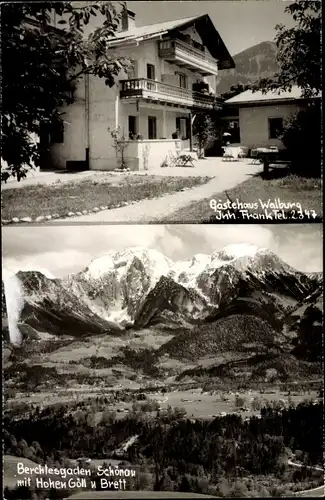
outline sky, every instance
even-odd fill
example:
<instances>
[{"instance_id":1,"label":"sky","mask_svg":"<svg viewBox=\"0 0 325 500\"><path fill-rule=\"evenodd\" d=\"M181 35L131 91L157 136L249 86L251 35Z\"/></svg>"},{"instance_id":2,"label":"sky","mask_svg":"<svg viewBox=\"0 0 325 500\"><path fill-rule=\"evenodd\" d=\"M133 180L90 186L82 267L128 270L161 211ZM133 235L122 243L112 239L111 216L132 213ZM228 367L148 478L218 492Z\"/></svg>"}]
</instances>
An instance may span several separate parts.
<instances>
[{"instance_id":1,"label":"sky","mask_svg":"<svg viewBox=\"0 0 325 500\"><path fill-rule=\"evenodd\" d=\"M322 227L317 224L291 225L140 225L92 225L21 227L2 227L3 266L10 274L22 270L38 270L50 277L62 277L83 270L95 258L101 257L111 250L119 250L129 247L140 246L158 250L174 261L186 259L198 253L210 254L221 249L230 244L247 243L270 249L291 266L303 272L316 272L322 270Z\"/></svg>"},{"instance_id":2,"label":"sky","mask_svg":"<svg viewBox=\"0 0 325 500\"><path fill-rule=\"evenodd\" d=\"M219 0L203 1L127 1L128 8L136 13L136 25L139 26L204 14L208 14L232 56L246 49L263 41L272 41L276 33L275 28L276 24L284 24L290 28L294 23L290 14L283 13L285 8L292 0Z\"/></svg>"}]
</instances>

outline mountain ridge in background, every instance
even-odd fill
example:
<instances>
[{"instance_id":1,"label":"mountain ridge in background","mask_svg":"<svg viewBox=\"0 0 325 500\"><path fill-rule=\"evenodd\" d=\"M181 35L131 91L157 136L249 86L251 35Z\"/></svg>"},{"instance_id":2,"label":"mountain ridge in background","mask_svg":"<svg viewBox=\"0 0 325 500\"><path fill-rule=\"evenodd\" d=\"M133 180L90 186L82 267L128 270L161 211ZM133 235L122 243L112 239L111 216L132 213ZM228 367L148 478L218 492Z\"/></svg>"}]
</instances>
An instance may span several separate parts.
<instances>
[{"instance_id":1,"label":"mountain ridge in background","mask_svg":"<svg viewBox=\"0 0 325 500\"><path fill-rule=\"evenodd\" d=\"M277 48L275 42L269 41L264 41L245 50L233 56L235 64L235 68L222 71L217 79L216 91L217 95L221 95L230 91L232 86L242 85L243 87L254 83L260 79L274 76L278 69L278 65L276 59Z\"/></svg>"},{"instance_id":2,"label":"mountain ridge in background","mask_svg":"<svg viewBox=\"0 0 325 500\"><path fill-rule=\"evenodd\" d=\"M24 302L20 316L20 321L42 331L52 328L52 334L72 334L74 327L79 335L104 333L113 330L117 331L126 327L141 328L164 319L165 313L179 318L181 324L197 324L221 315L221 311L258 309L257 303L271 302L277 310L299 302L313 293L318 286L319 278L299 272L281 260L271 251L251 245L231 245L210 255L198 254L185 261L173 262L157 251L138 247L110 253L103 257L93 260L85 270L62 279L50 279L38 271L21 271L17 273Z\"/></svg>"},{"instance_id":3,"label":"mountain ridge in background","mask_svg":"<svg viewBox=\"0 0 325 500\"><path fill-rule=\"evenodd\" d=\"M23 340L21 353L26 346L29 351L46 353L64 347L67 353L82 342L84 352L93 350L93 346L108 343L115 354L85 356L85 364L109 370L115 365L127 367L137 373L143 369L148 375L174 372L167 365L180 363L184 365L184 374L211 373L217 376L233 375L252 365L248 372L263 379L266 370L273 366L286 377L303 375L308 370L314 370L321 354L319 343L323 311L321 273L303 273L291 267L269 250L251 245L235 244L209 255L199 254L183 261L174 262L155 250L138 247L113 252L94 260L82 271L62 279L52 279L37 271L17 272L23 304L18 324ZM210 359L208 368L193 368L199 359ZM146 337L151 341L140 341ZM189 373L187 366L193 367Z\"/></svg>"}]
</instances>

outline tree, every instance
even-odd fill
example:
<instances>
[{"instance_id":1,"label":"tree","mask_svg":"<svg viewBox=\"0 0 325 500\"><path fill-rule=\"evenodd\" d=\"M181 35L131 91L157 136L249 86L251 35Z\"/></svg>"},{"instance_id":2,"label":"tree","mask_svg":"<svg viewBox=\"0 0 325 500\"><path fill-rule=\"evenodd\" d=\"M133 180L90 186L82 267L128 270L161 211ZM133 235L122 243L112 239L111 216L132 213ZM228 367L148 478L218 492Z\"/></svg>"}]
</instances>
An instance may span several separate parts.
<instances>
[{"instance_id":1,"label":"tree","mask_svg":"<svg viewBox=\"0 0 325 500\"><path fill-rule=\"evenodd\" d=\"M108 424L110 425L115 421L116 417L116 412L112 410L107 410L107 409L102 412L101 422L99 423L104 424Z\"/></svg>"},{"instance_id":2,"label":"tree","mask_svg":"<svg viewBox=\"0 0 325 500\"><path fill-rule=\"evenodd\" d=\"M165 452L166 440L164 429L158 424L152 430L151 440L152 446L152 456L154 464L154 491L159 491L164 477L165 469L167 465L167 457Z\"/></svg>"},{"instance_id":3,"label":"tree","mask_svg":"<svg viewBox=\"0 0 325 500\"><path fill-rule=\"evenodd\" d=\"M168 474L164 473L161 482L160 487L160 491L173 491L174 484L173 483L173 482Z\"/></svg>"},{"instance_id":4,"label":"tree","mask_svg":"<svg viewBox=\"0 0 325 500\"><path fill-rule=\"evenodd\" d=\"M191 492L192 490L192 484L191 477L187 474L186 474L182 476L178 489L179 492Z\"/></svg>"},{"instance_id":5,"label":"tree","mask_svg":"<svg viewBox=\"0 0 325 500\"><path fill-rule=\"evenodd\" d=\"M96 425L96 416L94 412L90 409L90 411L87 415L86 420L87 426L94 428Z\"/></svg>"},{"instance_id":6,"label":"tree","mask_svg":"<svg viewBox=\"0 0 325 500\"><path fill-rule=\"evenodd\" d=\"M229 493L229 496L232 497L246 497L250 496L246 486L245 483L238 481L236 481L233 485Z\"/></svg>"},{"instance_id":7,"label":"tree","mask_svg":"<svg viewBox=\"0 0 325 500\"><path fill-rule=\"evenodd\" d=\"M235 407L240 408L240 407L244 407L246 403L246 399L244 397L237 395L236 394L235 401Z\"/></svg>"},{"instance_id":8,"label":"tree","mask_svg":"<svg viewBox=\"0 0 325 500\"><path fill-rule=\"evenodd\" d=\"M152 474L145 472L141 472L135 476L137 477L136 478L134 484L134 489L138 490L143 491L151 490L153 486Z\"/></svg>"},{"instance_id":9,"label":"tree","mask_svg":"<svg viewBox=\"0 0 325 500\"><path fill-rule=\"evenodd\" d=\"M272 402L272 406L274 410L278 412L284 409L285 407L285 402L282 400L273 400Z\"/></svg>"},{"instance_id":10,"label":"tree","mask_svg":"<svg viewBox=\"0 0 325 500\"><path fill-rule=\"evenodd\" d=\"M202 113L198 113L195 117L193 124L193 135L198 147L199 151L199 156L200 158L204 157L204 148L208 146L208 145L212 143L215 137L215 129L213 121L210 115Z\"/></svg>"},{"instance_id":11,"label":"tree","mask_svg":"<svg viewBox=\"0 0 325 500\"><path fill-rule=\"evenodd\" d=\"M244 92L250 88L250 85L246 85L239 84L235 85L232 85L229 90L229 91L224 93L220 95L220 98L224 101L236 96L239 94Z\"/></svg>"},{"instance_id":12,"label":"tree","mask_svg":"<svg viewBox=\"0 0 325 500\"><path fill-rule=\"evenodd\" d=\"M74 100L74 92L79 78L84 75L94 75L105 80L105 84L112 87L119 72L128 69L130 63L128 59L111 55L108 49L108 41L115 35L124 4L105 1L85 2L84 6L65 1L61 2L21 3L3 3L1 10L2 67L2 121L1 125L2 161L7 163L8 167L2 174L2 180L6 180L9 176L16 176L19 181L31 167L40 165L45 146L37 139L45 132L51 132L54 126L62 125L63 117L59 110L64 106L72 104ZM98 28L93 29L88 36L84 36L84 28L99 13L104 19ZM60 29L52 27L51 18L55 15L59 20Z\"/></svg>"},{"instance_id":13,"label":"tree","mask_svg":"<svg viewBox=\"0 0 325 500\"><path fill-rule=\"evenodd\" d=\"M253 90L261 90L265 92L271 90L287 91L292 89L292 85L297 85L301 90L302 97L313 98L320 95L321 89L321 18L322 5L321 1L296 0L285 7L285 12L291 15L296 23L294 27L288 29L283 25L276 25L277 33L275 40L277 47L277 60L279 69L273 78L263 78L253 86ZM292 170L297 173L315 177L320 176L321 172L321 111L318 99L310 99L305 109L293 116L285 123L283 132L280 137L292 162Z\"/></svg>"},{"instance_id":14,"label":"tree","mask_svg":"<svg viewBox=\"0 0 325 500\"><path fill-rule=\"evenodd\" d=\"M286 6L285 13L290 14L293 18L296 24L291 29L281 24L276 26L277 33L275 40L277 47L277 60L279 69L273 78L262 78L254 88L256 90L261 90L266 91L274 89L284 90L290 90L293 84L297 85L301 88L302 92L305 97L311 97L319 94L322 88L321 81L321 22L322 2L317 0L313 1L307 0L296 0Z\"/></svg>"},{"instance_id":15,"label":"tree","mask_svg":"<svg viewBox=\"0 0 325 500\"><path fill-rule=\"evenodd\" d=\"M187 413L185 408L183 407L175 407L174 410L174 418L177 420L183 419L186 415Z\"/></svg>"},{"instance_id":16,"label":"tree","mask_svg":"<svg viewBox=\"0 0 325 500\"><path fill-rule=\"evenodd\" d=\"M309 361L321 361L322 357L323 322L323 313L321 309L313 305L309 305L306 309L300 321L298 329L298 335L295 341L295 346L292 352L299 358Z\"/></svg>"},{"instance_id":17,"label":"tree","mask_svg":"<svg viewBox=\"0 0 325 500\"><path fill-rule=\"evenodd\" d=\"M256 396L255 396L251 403L251 407L253 411L260 411L262 407L262 402L260 398Z\"/></svg>"},{"instance_id":18,"label":"tree","mask_svg":"<svg viewBox=\"0 0 325 500\"><path fill-rule=\"evenodd\" d=\"M124 169L123 170L127 169L127 164L126 164L124 155L125 151L128 146L128 140L126 136L125 135L124 130L121 129L121 127L117 127L116 129L112 129L108 128L108 132L109 132L113 140L113 147L115 148L117 156L119 154L121 155L120 164L120 169Z\"/></svg>"},{"instance_id":19,"label":"tree","mask_svg":"<svg viewBox=\"0 0 325 500\"><path fill-rule=\"evenodd\" d=\"M285 147L292 162L292 172L298 174L302 174L309 177L319 177L321 174L321 142L322 138L321 117L321 108L318 102L310 102L306 107L294 115L290 116L285 122L283 132L280 137Z\"/></svg>"}]
</instances>

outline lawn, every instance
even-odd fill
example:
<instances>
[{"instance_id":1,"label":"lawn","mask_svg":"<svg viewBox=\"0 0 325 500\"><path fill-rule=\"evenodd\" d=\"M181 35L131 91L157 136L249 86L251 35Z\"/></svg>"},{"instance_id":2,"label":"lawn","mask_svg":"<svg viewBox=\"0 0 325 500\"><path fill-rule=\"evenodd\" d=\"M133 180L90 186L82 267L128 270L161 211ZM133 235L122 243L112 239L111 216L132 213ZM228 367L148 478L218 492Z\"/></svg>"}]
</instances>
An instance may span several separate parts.
<instances>
[{"instance_id":1,"label":"lawn","mask_svg":"<svg viewBox=\"0 0 325 500\"><path fill-rule=\"evenodd\" d=\"M258 209L248 209L250 214L263 214L264 210L261 205L260 200L264 203L268 201L280 200L283 203L293 203L296 205L292 210L299 210L299 202L305 215L304 222L315 221L311 214L314 209L317 216L317 220L322 219L322 192L320 179L306 178L293 175L287 175L282 177L265 180L258 174L250 179L230 190L226 192L216 193L213 197L193 203L179 210L170 216L165 222L181 222L202 223L210 221L215 212L210 207L210 200L213 199L223 203L227 201L227 194L232 202L237 203L239 202L247 204L252 203L257 203ZM290 217L291 209L286 209L285 211L288 218ZM301 221L296 214L296 222ZM254 222L253 218L246 221L249 222ZM225 222L233 222L233 220L225 220ZM310 213L310 218L308 219L308 210ZM238 213L235 220L238 220Z\"/></svg>"},{"instance_id":2,"label":"lawn","mask_svg":"<svg viewBox=\"0 0 325 500\"><path fill-rule=\"evenodd\" d=\"M23 187L19 189L8 189L2 191L2 220L10 220L15 217L19 218L28 217L35 219L36 217L56 214L56 218L68 217L69 212L75 213L86 210L114 208L136 201L154 198L204 184L209 181L210 177L177 177L151 176L133 176L121 177L108 176L105 180L88 179L78 182L59 182L46 186L41 184Z\"/></svg>"},{"instance_id":3,"label":"lawn","mask_svg":"<svg viewBox=\"0 0 325 500\"><path fill-rule=\"evenodd\" d=\"M9 455L3 455L3 483L4 487L7 486L10 488L15 488L17 485L17 479L22 479L25 477L17 478L17 467L18 463L23 463L25 467L34 467L38 464L28 459L23 457L17 457Z\"/></svg>"}]
</instances>

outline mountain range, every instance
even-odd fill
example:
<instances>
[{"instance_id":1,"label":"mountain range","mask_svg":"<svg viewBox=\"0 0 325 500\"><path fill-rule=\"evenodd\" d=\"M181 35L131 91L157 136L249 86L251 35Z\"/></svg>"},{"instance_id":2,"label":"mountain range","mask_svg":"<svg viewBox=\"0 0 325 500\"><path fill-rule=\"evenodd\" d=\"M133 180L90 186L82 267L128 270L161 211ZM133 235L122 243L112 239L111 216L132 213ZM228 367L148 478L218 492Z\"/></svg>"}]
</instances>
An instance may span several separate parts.
<instances>
[{"instance_id":1,"label":"mountain range","mask_svg":"<svg viewBox=\"0 0 325 500\"><path fill-rule=\"evenodd\" d=\"M216 93L219 95L229 92L232 86L253 84L261 78L272 77L278 69L276 58L277 48L275 43L270 41L265 41L249 48L233 56L235 67L234 69L223 70L217 80Z\"/></svg>"},{"instance_id":2,"label":"mountain range","mask_svg":"<svg viewBox=\"0 0 325 500\"><path fill-rule=\"evenodd\" d=\"M102 333L116 333L126 328L140 328L159 323L181 326L191 326L236 312L254 312L272 322L286 308L294 305L315 292L319 278L302 273L292 268L268 250L249 245L232 245L210 255L198 254L185 261L173 262L157 251L138 247L110 253L92 261L85 270L62 279L51 279L38 271L19 271L16 275L20 284L20 293L23 299L19 321L21 325L28 325L36 331L57 335L81 336ZM274 312L271 318L268 308Z\"/></svg>"},{"instance_id":3,"label":"mountain range","mask_svg":"<svg viewBox=\"0 0 325 500\"><path fill-rule=\"evenodd\" d=\"M254 365L250 372L264 375L266 367L273 363L279 372L293 376L306 373L305 362L318 362L321 355L321 325L323 316L322 289L322 273L303 273L291 267L269 250L252 245L238 244L229 246L210 255L199 254L183 261L174 262L155 250L137 247L109 253L92 261L83 271L63 278L53 279L38 271L20 271L15 275L16 291L13 286L5 288L20 299L17 303L18 311L13 309L14 299L10 297L11 310L7 311L9 325L15 317L22 336L22 345L30 346L29 353L36 352L36 345L47 347L39 352L50 352L65 345L67 349L74 344L82 342L87 347L103 341L113 343L118 356L85 356L85 366L108 368L117 365L130 366L137 374L141 366L149 374L162 373L161 368L168 360L183 363L185 375L201 373L203 367L197 364L198 359L211 358L214 362L204 369L218 376L244 370L242 363ZM148 343L140 344L134 352L134 343L142 333L149 331L152 341L148 349ZM221 364L217 360L221 355L224 359Z\"/></svg>"}]
</instances>

